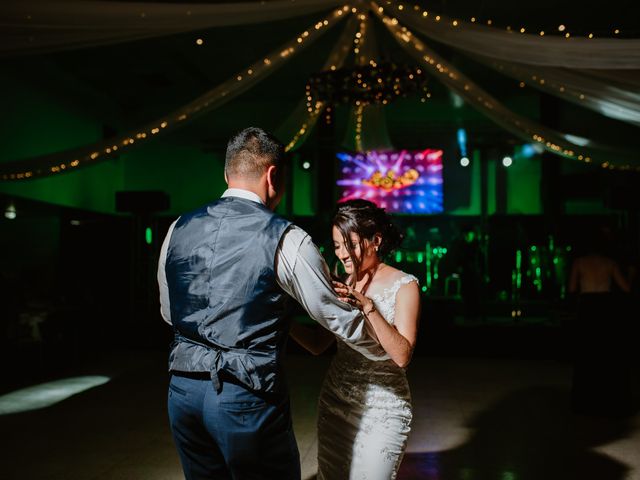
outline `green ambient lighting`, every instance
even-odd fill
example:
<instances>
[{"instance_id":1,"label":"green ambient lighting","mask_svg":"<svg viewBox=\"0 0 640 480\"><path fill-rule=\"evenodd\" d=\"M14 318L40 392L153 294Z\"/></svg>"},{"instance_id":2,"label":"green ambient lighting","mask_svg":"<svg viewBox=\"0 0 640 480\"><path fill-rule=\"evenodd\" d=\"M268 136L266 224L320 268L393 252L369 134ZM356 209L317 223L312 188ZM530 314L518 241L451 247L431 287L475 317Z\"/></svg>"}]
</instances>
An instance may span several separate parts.
<instances>
[{"instance_id":1,"label":"green ambient lighting","mask_svg":"<svg viewBox=\"0 0 640 480\"><path fill-rule=\"evenodd\" d=\"M145 239L147 244L150 245L152 244L153 238L152 231L151 227L147 227L145 230Z\"/></svg>"},{"instance_id":2,"label":"green ambient lighting","mask_svg":"<svg viewBox=\"0 0 640 480\"><path fill-rule=\"evenodd\" d=\"M427 287L426 286L422 286L421 288L422 292L426 292L427 291Z\"/></svg>"},{"instance_id":3,"label":"green ambient lighting","mask_svg":"<svg viewBox=\"0 0 640 480\"><path fill-rule=\"evenodd\" d=\"M417 261L418 263L422 263L424 260L424 256L422 252L419 252L417 255Z\"/></svg>"},{"instance_id":4,"label":"green ambient lighting","mask_svg":"<svg viewBox=\"0 0 640 480\"><path fill-rule=\"evenodd\" d=\"M399 249L395 254L395 261L398 262L402 262L402 253Z\"/></svg>"}]
</instances>

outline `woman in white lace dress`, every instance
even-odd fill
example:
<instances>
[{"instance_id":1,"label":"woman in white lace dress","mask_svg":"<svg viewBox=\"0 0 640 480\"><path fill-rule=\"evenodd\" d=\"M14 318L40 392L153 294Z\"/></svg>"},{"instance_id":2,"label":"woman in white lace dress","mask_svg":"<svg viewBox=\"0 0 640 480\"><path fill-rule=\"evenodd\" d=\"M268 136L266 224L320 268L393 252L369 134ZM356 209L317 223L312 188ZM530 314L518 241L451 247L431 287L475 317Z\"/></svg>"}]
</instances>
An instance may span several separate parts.
<instances>
[{"instance_id":1,"label":"woman in white lace dress","mask_svg":"<svg viewBox=\"0 0 640 480\"><path fill-rule=\"evenodd\" d=\"M335 252L347 275L345 282L335 282L336 291L343 299L361 308L389 357L386 361L371 361L338 340L337 352L325 379L319 401L318 424L318 480L382 480L395 479L406 447L412 416L411 398L405 370L410 361L416 340L420 305L417 279L382 262L383 258L400 244L402 237L385 212L369 201L354 200L340 204L333 222L333 236ZM326 334L314 337L299 333L300 329L294 329L293 337L314 353L318 354L330 345L334 337Z\"/></svg>"}]
</instances>

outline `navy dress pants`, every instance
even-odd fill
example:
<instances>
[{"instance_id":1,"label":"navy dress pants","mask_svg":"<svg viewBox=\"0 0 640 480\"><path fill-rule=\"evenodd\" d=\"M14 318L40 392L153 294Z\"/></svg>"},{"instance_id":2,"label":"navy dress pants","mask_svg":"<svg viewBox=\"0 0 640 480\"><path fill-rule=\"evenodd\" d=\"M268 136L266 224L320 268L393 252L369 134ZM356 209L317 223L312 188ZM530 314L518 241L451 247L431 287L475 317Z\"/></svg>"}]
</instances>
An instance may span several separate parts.
<instances>
[{"instance_id":1,"label":"navy dress pants","mask_svg":"<svg viewBox=\"0 0 640 480\"><path fill-rule=\"evenodd\" d=\"M264 479L299 480L301 476L299 454L292 426L289 401L287 394L275 396L258 395L240 384L223 381L219 392L215 389L211 380L172 375L169 386L168 399L169 420L173 436L187 480L211 480L215 479L252 480Z\"/></svg>"}]
</instances>

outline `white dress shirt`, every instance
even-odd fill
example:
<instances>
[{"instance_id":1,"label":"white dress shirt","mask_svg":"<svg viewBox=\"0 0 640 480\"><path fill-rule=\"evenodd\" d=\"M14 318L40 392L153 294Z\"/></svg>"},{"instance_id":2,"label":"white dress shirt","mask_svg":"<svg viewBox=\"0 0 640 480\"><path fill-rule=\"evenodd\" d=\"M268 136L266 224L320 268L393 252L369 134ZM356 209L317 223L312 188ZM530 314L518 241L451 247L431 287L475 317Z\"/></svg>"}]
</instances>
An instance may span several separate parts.
<instances>
[{"instance_id":1,"label":"white dress shirt","mask_svg":"<svg viewBox=\"0 0 640 480\"><path fill-rule=\"evenodd\" d=\"M371 360L385 360L389 358L376 339L373 329L366 321L361 311L339 300L332 286L329 269L324 259L308 234L297 226L291 225L283 235L276 253L275 266L277 281L280 287L302 305L312 319L331 331L351 347L358 351ZM170 227L161 248L157 275L160 293L161 316L171 325L170 304L165 268L168 246L177 219ZM264 203L256 193L245 190L229 188L221 197L237 197L260 203Z\"/></svg>"}]
</instances>

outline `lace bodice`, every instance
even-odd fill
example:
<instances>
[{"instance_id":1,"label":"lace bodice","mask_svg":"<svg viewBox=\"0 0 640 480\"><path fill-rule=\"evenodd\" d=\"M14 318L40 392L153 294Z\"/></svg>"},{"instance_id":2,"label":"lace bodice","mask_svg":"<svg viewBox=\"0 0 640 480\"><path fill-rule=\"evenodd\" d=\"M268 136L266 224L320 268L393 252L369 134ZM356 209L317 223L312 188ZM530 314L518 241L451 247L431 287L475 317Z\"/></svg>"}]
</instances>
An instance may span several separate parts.
<instances>
[{"instance_id":1,"label":"lace bodice","mask_svg":"<svg viewBox=\"0 0 640 480\"><path fill-rule=\"evenodd\" d=\"M387 322L394 325L395 313L395 307L397 294L400 288L404 285L413 282L413 281L418 282L417 278L411 274L404 274L395 281L390 287L386 288L380 294L372 294L371 297L377 309L387 321Z\"/></svg>"},{"instance_id":2,"label":"lace bodice","mask_svg":"<svg viewBox=\"0 0 640 480\"><path fill-rule=\"evenodd\" d=\"M369 360L365 357L351 348L342 341L338 341L338 354L335 363L340 363L348 366L342 374L346 376L356 376L364 374L367 371L372 372L379 376L389 373L393 375L400 369L390 360L381 362ZM400 288L404 285L418 280L415 276L403 273L390 286L384 289L379 293L370 294L370 297L373 301L378 311L390 324L394 325L397 294Z\"/></svg>"}]
</instances>

